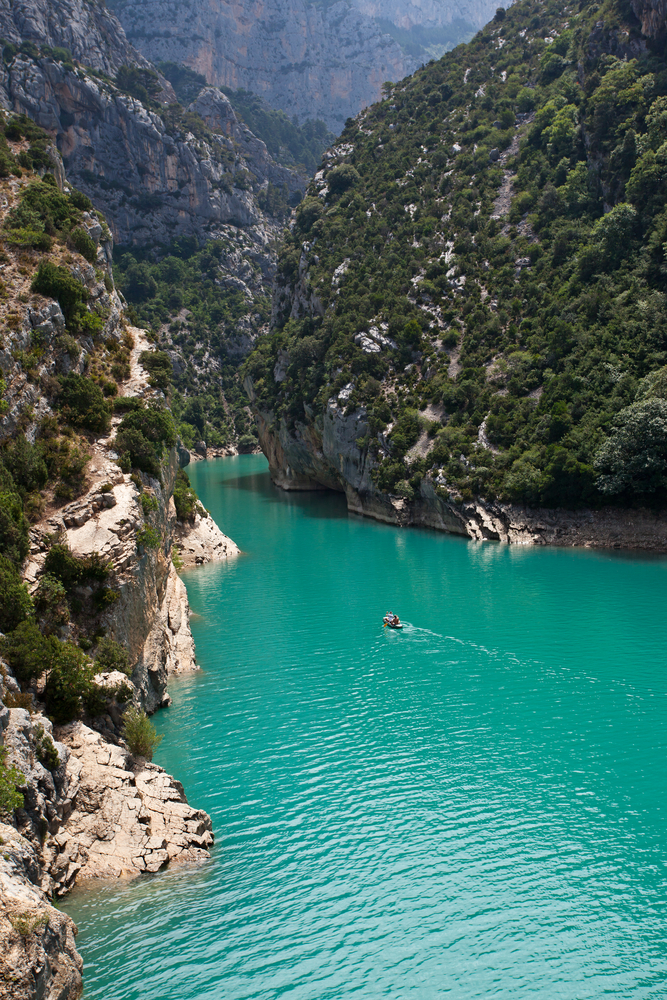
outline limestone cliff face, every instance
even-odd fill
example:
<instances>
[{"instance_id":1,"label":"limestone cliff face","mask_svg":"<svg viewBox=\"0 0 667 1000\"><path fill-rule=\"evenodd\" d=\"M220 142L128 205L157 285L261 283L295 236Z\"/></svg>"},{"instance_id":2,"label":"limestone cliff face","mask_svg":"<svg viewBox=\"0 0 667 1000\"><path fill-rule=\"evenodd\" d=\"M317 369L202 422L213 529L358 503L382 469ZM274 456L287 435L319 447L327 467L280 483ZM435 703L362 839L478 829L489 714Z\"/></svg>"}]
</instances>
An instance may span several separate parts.
<instances>
[{"instance_id":1,"label":"limestone cliff face","mask_svg":"<svg viewBox=\"0 0 667 1000\"><path fill-rule=\"evenodd\" d=\"M409 30L414 27L435 28L450 24L457 19L479 28L492 17L498 6L506 6L506 3L487 2L487 0L457 0L453 2L444 3L440 0L354 0L355 7L367 17L386 19L402 29Z\"/></svg>"},{"instance_id":2,"label":"limestone cliff face","mask_svg":"<svg viewBox=\"0 0 667 1000\"><path fill-rule=\"evenodd\" d=\"M631 5L634 12L641 24L642 33L651 38L663 38L667 29L667 2L663 0L631 0Z\"/></svg>"},{"instance_id":3,"label":"limestone cliff face","mask_svg":"<svg viewBox=\"0 0 667 1000\"><path fill-rule=\"evenodd\" d=\"M42 871L38 849L10 826L0 823L0 836L3 846L0 858L0 951L3 976L0 980L0 1000L74 1000L81 995L83 962L75 946L76 927L71 919L53 906L40 886Z\"/></svg>"},{"instance_id":4,"label":"limestone cliff face","mask_svg":"<svg viewBox=\"0 0 667 1000\"><path fill-rule=\"evenodd\" d=\"M112 0L111 4L133 44L152 61L180 61L205 76L208 82L258 92L271 104L301 118L321 118L335 131L340 131L345 120L380 97L382 82L400 80L429 57L417 47L404 45L384 29L394 26L405 33L414 28L441 28L456 20L478 29L491 18L498 4L495 0L347 0L323 4L300 0L207 0L195 6L175 5L167 0Z\"/></svg>"},{"instance_id":5,"label":"limestone cliff face","mask_svg":"<svg viewBox=\"0 0 667 1000\"><path fill-rule=\"evenodd\" d=\"M439 483L428 474L422 481L419 494L412 499L382 493L373 481L372 473L377 463L363 443L369 431L366 410L362 407L348 413L344 396L330 399L322 414L316 415L306 406L304 419L291 428L271 412L262 411L256 404L252 381L248 376L244 384L254 409L261 447L269 462L271 476L276 485L286 490L306 490L329 489L344 493L351 512L400 527L423 526L480 541L497 541L509 544L575 546L634 549L667 552L667 513L641 509L630 511L611 508L575 511L535 509L477 499L470 502L455 503L443 498Z\"/></svg>"},{"instance_id":6,"label":"limestone cliff face","mask_svg":"<svg viewBox=\"0 0 667 1000\"><path fill-rule=\"evenodd\" d=\"M168 125L158 113L146 110L140 102L120 92L112 84L46 56L35 59L21 54L0 68L0 105L27 114L53 136L66 164L68 176L108 218L116 240L122 243L168 243L179 236L212 233L226 224L257 229L257 242L268 242L267 220L259 206L258 195L270 183L287 186L289 193L303 189L306 180L298 173L274 164L264 145L247 130L220 113L227 103L222 94L215 101L211 94L198 99L216 130L199 139L178 123Z\"/></svg>"},{"instance_id":7,"label":"limestone cliff face","mask_svg":"<svg viewBox=\"0 0 667 1000\"><path fill-rule=\"evenodd\" d=\"M339 132L346 118L377 98L384 80L403 78L416 64L389 35L384 34L371 18L364 16L350 3L312 4L302 0L207 0L193 7L172 4L163 0L116 0L112 5L133 44L152 61L180 61L204 75L209 83L251 90L262 95L271 104L301 118L318 117Z\"/></svg>"},{"instance_id":8,"label":"limestone cliff face","mask_svg":"<svg viewBox=\"0 0 667 1000\"><path fill-rule=\"evenodd\" d=\"M148 65L147 61L133 49L116 17L104 5L83 0L34 0L0 0L0 37L16 45L29 41L39 45L65 48L77 59L95 69L113 76L122 64Z\"/></svg>"}]
</instances>

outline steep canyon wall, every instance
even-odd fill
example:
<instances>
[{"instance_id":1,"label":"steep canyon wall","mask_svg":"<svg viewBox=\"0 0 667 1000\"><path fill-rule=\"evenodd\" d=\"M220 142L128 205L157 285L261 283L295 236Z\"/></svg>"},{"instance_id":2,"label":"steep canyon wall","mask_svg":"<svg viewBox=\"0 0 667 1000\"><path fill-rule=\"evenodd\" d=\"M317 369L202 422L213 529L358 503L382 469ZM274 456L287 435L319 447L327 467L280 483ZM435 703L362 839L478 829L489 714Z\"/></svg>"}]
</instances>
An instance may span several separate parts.
<instances>
[{"instance_id":1,"label":"steep canyon wall","mask_svg":"<svg viewBox=\"0 0 667 1000\"><path fill-rule=\"evenodd\" d=\"M322 119L337 133L347 118L379 98L383 81L402 79L429 55L404 46L384 28L384 20L408 32L417 25L431 30L458 20L474 30L488 20L498 4L479 0L440 3L396 0L389 4L363 0L317 4L302 0L239 0L206 0L201 4L176 4L167 0L113 0L112 5L133 44L153 62L170 61L183 63L205 76L209 83L254 91L291 116Z\"/></svg>"}]
</instances>

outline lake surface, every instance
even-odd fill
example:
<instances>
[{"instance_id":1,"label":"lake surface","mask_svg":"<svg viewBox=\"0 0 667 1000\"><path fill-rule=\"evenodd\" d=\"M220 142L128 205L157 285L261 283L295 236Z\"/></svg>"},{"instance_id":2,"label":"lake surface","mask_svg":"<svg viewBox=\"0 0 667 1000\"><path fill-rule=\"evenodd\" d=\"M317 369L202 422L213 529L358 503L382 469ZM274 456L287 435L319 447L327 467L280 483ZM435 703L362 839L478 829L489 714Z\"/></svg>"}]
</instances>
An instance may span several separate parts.
<instances>
[{"instance_id":1,"label":"lake surface","mask_svg":"<svg viewBox=\"0 0 667 1000\"><path fill-rule=\"evenodd\" d=\"M245 554L229 563L186 573L200 673L171 684L174 705L154 718L165 738L155 759L183 781L190 802L211 814L217 839L210 863L193 868L174 867L153 877L76 892L64 905L80 926L87 1000L327 1000L393 998L655 998L667 996L667 665L665 615L667 560L576 550L535 549L473 543L427 531L399 530L347 515L343 498L328 494L285 495L271 485L262 456L246 456L197 464L188 470L202 501ZM410 624L401 633L382 629L382 615L392 609Z\"/></svg>"}]
</instances>

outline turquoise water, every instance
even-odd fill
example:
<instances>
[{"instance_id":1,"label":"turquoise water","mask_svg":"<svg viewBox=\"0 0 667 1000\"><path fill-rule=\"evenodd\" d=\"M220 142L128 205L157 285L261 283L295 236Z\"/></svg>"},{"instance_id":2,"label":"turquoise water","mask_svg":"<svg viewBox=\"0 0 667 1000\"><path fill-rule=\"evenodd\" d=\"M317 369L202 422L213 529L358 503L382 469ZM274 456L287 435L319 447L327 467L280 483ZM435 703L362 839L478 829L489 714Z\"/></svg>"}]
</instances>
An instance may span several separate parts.
<instances>
[{"instance_id":1,"label":"turquoise water","mask_svg":"<svg viewBox=\"0 0 667 1000\"><path fill-rule=\"evenodd\" d=\"M263 457L245 456L199 464L188 470L204 503L245 553L236 561L186 574L201 673L172 684L173 706L155 718L165 738L156 759L184 782L190 802L211 812L217 839L211 861L198 868L171 868L158 876L76 892L65 906L79 924L88 1000L317 1000L349 998L654 998L667 996L667 792L665 778L667 695L665 604L667 561L602 553L479 545L427 531L403 531L348 516L341 497L326 494L286 495L271 487ZM383 631L380 618L391 609L411 624L402 632Z\"/></svg>"}]
</instances>

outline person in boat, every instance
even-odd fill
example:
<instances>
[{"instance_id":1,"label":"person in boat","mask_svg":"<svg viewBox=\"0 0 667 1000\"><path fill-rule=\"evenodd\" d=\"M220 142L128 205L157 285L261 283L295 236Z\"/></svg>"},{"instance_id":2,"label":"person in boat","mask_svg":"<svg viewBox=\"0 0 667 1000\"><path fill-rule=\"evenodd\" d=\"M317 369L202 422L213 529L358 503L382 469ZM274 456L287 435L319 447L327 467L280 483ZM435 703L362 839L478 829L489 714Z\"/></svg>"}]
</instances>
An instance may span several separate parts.
<instances>
[{"instance_id":1,"label":"person in boat","mask_svg":"<svg viewBox=\"0 0 667 1000\"><path fill-rule=\"evenodd\" d=\"M393 613L388 613L385 617L384 621L389 625L396 626L400 624L400 620L398 616Z\"/></svg>"}]
</instances>

